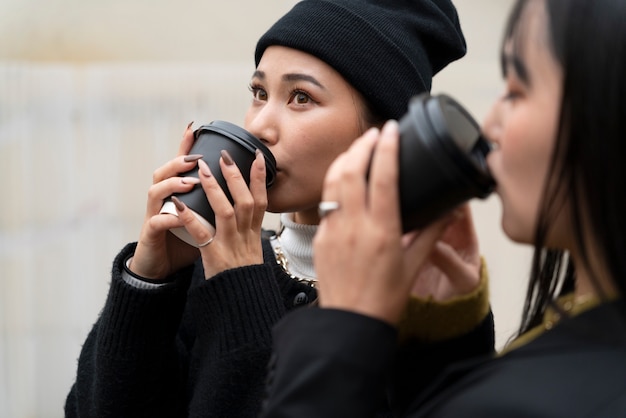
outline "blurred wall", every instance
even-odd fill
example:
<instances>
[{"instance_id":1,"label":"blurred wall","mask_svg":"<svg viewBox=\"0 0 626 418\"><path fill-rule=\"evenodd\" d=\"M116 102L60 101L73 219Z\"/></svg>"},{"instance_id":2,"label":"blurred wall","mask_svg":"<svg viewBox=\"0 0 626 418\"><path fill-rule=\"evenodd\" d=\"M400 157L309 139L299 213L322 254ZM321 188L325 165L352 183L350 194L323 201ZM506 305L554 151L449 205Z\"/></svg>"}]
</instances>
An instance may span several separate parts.
<instances>
[{"instance_id":1,"label":"blurred wall","mask_svg":"<svg viewBox=\"0 0 626 418\"><path fill-rule=\"evenodd\" d=\"M142 220L146 194L154 169L173 157L186 124L193 120L197 126L219 118L241 124L250 98L247 87L253 67L253 49L257 39L270 24L294 4L294 0L257 1L115 0L104 2L69 0L1 0L0 5L0 169L2 205L0 219L0 417L59 417L73 378L79 349L105 301L112 259L125 243L137 239ZM435 78L433 92L448 92L465 104L480 121L500 90L498 48L505 16L512 0L456 0L469 48L468 57L451 65ZM517 326L529 258L528 249L509 243L499 228L500 207L495 197L473 203L482 251L489 263L499 346L507 339ZM265 226L276 226L276 216L269 216Z\"/></svg>"}]
</instances>

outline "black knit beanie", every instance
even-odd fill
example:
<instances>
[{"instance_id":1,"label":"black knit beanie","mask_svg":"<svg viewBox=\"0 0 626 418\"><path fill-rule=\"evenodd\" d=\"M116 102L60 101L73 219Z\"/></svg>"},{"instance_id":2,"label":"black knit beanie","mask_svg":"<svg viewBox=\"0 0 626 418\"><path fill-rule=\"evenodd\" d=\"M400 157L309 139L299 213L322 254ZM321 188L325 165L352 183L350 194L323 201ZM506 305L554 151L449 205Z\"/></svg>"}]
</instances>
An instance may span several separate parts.
<instances>
[{"instance_id":1,"label":"black knit beanie","mask_svg":"<svg viewBox=\"0 0 626 418\"><path fill-rule=\"evenodd\" d=\"M297 49L315 56L330 65L364 96L380 117L398 119L406 112L410 97L430 90L433 76L451 62L463 56L467 50L455 6L448 0L302 0L272 26L259 40L255 52L255 62L257 67L266 48L272 45L279 45Z\"/></svg>"}]
</instances>

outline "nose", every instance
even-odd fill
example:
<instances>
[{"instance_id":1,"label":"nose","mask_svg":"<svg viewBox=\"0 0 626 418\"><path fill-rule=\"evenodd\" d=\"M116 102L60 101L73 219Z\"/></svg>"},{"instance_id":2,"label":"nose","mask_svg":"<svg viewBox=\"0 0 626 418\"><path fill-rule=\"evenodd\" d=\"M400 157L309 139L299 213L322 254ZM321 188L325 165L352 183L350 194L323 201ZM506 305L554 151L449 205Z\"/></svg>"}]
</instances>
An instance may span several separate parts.
<instances>
[{"instance_id":1,"label":"nose","mask_svg":"<svg viewBox=\"0 0 626 418\"><path fill-rule=\"evenodd\" d=\"M261 140L265 145L274 145L277 143L279 135L278 134L279 130L278 117L275 111L268 103L261 106L255 105L251 105L246 114L245 121L245 128L251 133Z\"/></svg>"}]
</instances>

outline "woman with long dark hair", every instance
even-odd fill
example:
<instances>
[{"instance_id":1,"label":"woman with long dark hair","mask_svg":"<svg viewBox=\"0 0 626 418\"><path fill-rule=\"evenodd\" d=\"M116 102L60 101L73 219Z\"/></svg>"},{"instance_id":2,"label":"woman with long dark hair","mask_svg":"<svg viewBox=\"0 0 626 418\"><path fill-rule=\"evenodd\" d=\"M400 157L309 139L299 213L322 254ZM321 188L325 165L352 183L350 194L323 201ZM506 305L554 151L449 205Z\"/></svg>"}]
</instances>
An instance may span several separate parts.
<instances>
[{"instance_id":1,"label":"woman with long dark hair","mask_svg":"<svg viewBox=\"0 0 626 418\"><path fill-rule=\"evenodd\" d=\"M483 123L483 133L495 146L487 158L502 204L502 228L513 241L535 245L535 256L519 334L499 353L492 353L486 344L471 360L455 361L455 355L481 345L485 337L480 326L453 339L409 339L402 350L403 362L394 357L396 328L410 292L421 289L425 304L436 305L449 325L465 313L457 305L480 284L475 269L462 270L462 261L433 283L416 274L434 250L455 251L438 240L450 219L442 219L417 234L402 236L398 216L397 175L398 129L392 120L380 131L370 130L330 166L322 199L340 204L321 223L314 244L315 256L326 261L318 266L321 309L293 312L275 328L275 359L265 416L373 417L384 380L395 377L395 390L386 394L397 401L396 415L415 417L626 417L626 256L626 196L626 140L626 3L620 0L518 0L512 10L502 46L502 68L506 87ZM462 290L450 298L440 288ZM359 228L365 221L372 228Z\"/></svg>"}]
</instances>

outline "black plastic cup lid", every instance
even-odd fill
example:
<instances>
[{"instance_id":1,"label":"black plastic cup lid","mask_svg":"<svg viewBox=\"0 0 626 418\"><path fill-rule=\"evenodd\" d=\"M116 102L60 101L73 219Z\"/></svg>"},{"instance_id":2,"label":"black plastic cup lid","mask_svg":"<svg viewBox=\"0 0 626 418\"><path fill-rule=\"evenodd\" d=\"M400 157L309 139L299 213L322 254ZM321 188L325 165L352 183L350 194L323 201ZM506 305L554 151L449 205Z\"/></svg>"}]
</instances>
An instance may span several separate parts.
<instances>
[{"instance_id":1,"label":"black plastic cup lid","mask_svg":"<svg viewBox=\"0 0 626 418\"><path fill-rule=\"evenodd\" d=\"M216 120L208 124L200 126L195 132L195 139L205 131L212 131L227 137L245 148L254 154L258 148L264 156L266 164L266 186L269 187L273 184L276 176L276 162L274 157L270 150L255 136L246 130L232 123L220 120Z\"/></svg>"},{"instance_id":2,"label":"black plastic cup lid","mask_svg":"<svg viewBox=\"0 0 626 418\"><path fill-rule=\"evenodd\" d=\"M459 171L466 174L458 177L470 182L475 189L477 197L484 197L490 194L493 190L495 183L486 165L485 157L491 150L489 143L482 137L479 126L467 110L452 98L444 94L430 97L425 103L423 110L427 116L431 129L435 134L440 145L454 162Z\"/></svg>"}]
</instances>

